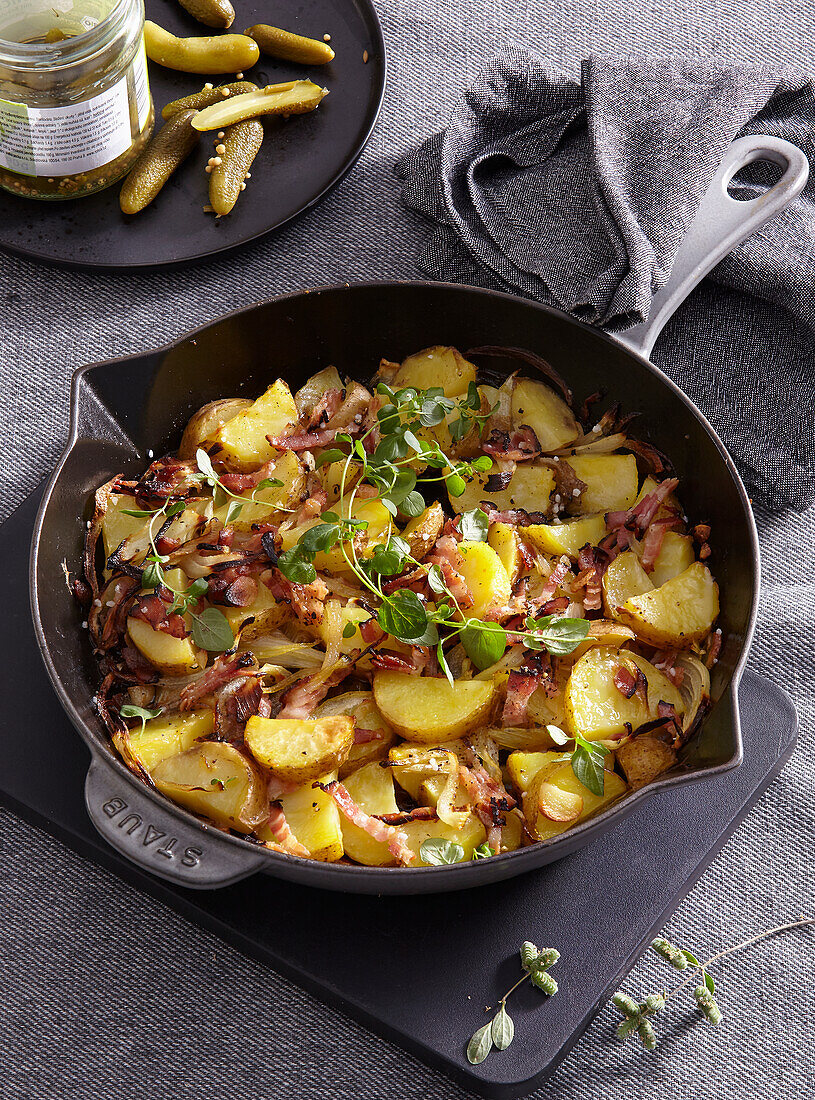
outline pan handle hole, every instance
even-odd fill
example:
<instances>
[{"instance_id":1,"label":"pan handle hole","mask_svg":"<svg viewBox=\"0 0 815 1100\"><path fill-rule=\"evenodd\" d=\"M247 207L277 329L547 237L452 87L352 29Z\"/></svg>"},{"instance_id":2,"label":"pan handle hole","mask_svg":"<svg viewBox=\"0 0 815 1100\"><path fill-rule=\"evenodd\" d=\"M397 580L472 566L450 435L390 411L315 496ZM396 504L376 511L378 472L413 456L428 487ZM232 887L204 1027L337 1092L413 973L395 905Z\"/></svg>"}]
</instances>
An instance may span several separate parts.
<instances>
[{"instance_id":1,"label":"pan handle hole","mask_svg":"<svg viewBox=\"0 0 815 1100\"><path fill-rule=\"evenodd\" d=\"M729 197L737 201L750 201L765 192L779 181L785 171L784 167L772 161L764 159L757 159L739 170L727 185L727 192Z\"/></svg>"}]
</instances>

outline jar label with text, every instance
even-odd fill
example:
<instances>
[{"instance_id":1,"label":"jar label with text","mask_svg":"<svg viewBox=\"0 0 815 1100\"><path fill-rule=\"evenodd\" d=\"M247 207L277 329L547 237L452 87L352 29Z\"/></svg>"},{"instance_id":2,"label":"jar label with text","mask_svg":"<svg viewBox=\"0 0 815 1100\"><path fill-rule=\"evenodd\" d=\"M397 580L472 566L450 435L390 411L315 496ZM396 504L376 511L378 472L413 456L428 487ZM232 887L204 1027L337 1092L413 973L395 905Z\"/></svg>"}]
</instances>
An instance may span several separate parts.
<instances>
[{"instance_id":1,"label":"jar label with text","mask_svg":"<svg viewBox=\"0 0 815 1100\"><path fill-rule=\"evenodd\" d=\"M22 175L39 176L62 176L91 171L112 162L127 151L134 142L128 81L131 81L139 132L143 127L149 114L150 100L144 48L142 44L128 73L105 91L79 103L50 108L33 107L0 98L0 166Z\"/></svg>"}]
</instances>

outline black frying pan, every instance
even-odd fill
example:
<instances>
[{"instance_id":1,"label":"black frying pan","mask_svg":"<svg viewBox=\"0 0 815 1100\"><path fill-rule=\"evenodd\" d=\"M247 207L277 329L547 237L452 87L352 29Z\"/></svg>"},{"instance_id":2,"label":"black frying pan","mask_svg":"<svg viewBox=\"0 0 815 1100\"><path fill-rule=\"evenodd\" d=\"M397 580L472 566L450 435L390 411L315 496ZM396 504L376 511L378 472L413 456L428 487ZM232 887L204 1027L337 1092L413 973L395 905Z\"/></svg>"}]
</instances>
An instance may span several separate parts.
<instances>
[{"instance_id":1,"label":"black frying pan","mask_svg":"<svg viewBox=\"0 0 815 1100\"><path fill-rule=\"evenodd\" d=\"M191 888L215 888L259 871L319 887L366 893L417 893L457 889L499 881L558 859L604 832L655 791L729 770L742 759L736 690L754 625L759 575L757 534L746 493L730 457L708 422L682 392L645 357L665 320L690 289L736 243L770 218L805 186L808 165L800 151L776 138L752 138L733 145L680 252L669 286L656 297L652 321L617 340L579 323L562 312L488 290L434 283L381 283L329 287L277 298L231 315L152 353L84 367L74 376L70 441L46 490L33 535L30 578L33 618L45 663L62 704L93 755L86 785L87 810L96 827L116 849L152 872ZM549 842L470 864L415 869L375 868L319 863L279 854L206 825L142 784L120 761L91 705L98 675L76 606L64 583L62 562L76 570L94 489L119 471L131 477L145 468L148 450L159 454L177 446L184 423L201 404L227 395L257 395L274 377L284 376L294 389L330 362L342 372L367 380L383 355L394 361L431 344L523 346L543 354L573 387L577 401L602 388L628 411L639 411L638 434L669 454L681 479L682 501L692 519L713 522L711 566L720 586L723 649L712 678L713 709L686 749L679 767L596 817ZM765 195L747 203L726 197L727 181L745 163L760 156L786 165L782 179Z\"/></svg>"}]
</instances>

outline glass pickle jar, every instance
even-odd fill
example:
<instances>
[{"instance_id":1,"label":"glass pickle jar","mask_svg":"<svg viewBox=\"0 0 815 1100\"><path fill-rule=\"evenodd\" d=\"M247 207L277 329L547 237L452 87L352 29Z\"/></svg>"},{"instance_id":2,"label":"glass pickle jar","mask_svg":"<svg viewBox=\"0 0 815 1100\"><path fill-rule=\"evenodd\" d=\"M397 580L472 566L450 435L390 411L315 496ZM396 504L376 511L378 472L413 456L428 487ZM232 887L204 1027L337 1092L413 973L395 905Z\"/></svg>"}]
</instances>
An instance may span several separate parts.
<instances>
[{"instance_id":1,"label":"glass pickle jar","mask_svg":"<svg viewBox=\"0 0 815 1100\"><path fill-rule=\"evenodd\" d=\"M143 39L144 11L143 0L0 0L0 187L28 198L56 200L86 196L114 183L127 173L151 136L154 120Z\"/></svg>"}]
</instances>

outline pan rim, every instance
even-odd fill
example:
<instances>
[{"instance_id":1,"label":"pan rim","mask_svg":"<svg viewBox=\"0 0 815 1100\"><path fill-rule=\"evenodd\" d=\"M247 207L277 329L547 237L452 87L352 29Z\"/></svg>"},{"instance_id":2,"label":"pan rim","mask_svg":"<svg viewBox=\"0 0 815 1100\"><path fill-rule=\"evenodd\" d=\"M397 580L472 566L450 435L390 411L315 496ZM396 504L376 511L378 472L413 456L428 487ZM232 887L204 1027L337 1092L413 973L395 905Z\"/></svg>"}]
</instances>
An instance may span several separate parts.
<instances>
[{"instance_id":1,"label":"pan rim","mask_svg":"<svg viewBox=\"0 0 815 1100\"><path fill-rule=\"evenodd\" d=\"M738 703L738 688L755 632L761 583L760 552L757 527L747 492L733 460L712 425L685 392L648 358L615 340L613 336L582 322L555 307L496 290L453 283L428 280L365 280L321 285L264 298L221 315L157 347L84 365L73 371L70 402L70 424L68 438L44 490L35 521L29 563L29 597L37 642L51 681L65 712L93 755L98 758L157 805L212 839L233 845L238 853L264 855L272 862L260 869L274 875L278 866L296 866L302 879L312 879L315 886L345 879L352 891L354 878L388 883L446 873L450 890L456 874L470 886L505 877L486 870L511 864L513 876L551 861L540 856L561 846L564 855L592 839L593 834L628 815L642 800L667 789L723 774L741 764L743 750ZM305 861L261 846L213 827L140 781L109 746L102 747L68 695L54 663L40 613L36 573L41 528L60 475L79 438L81 386L91 371L166 353L214 326L269 305L324 294L405 287L471 294L475 298L502 299L554 316L633 358L656 376L684 405L705 430L720 455L740 498L750 537L749 556L754 568L755 582L741 649L730 679L716 706L729 705L735 750L730 759L718 765L665 776L611 804L607 810L551 840L501 854L486 861L431 867L373 867Z\"/></svg>"}]
</instances>

